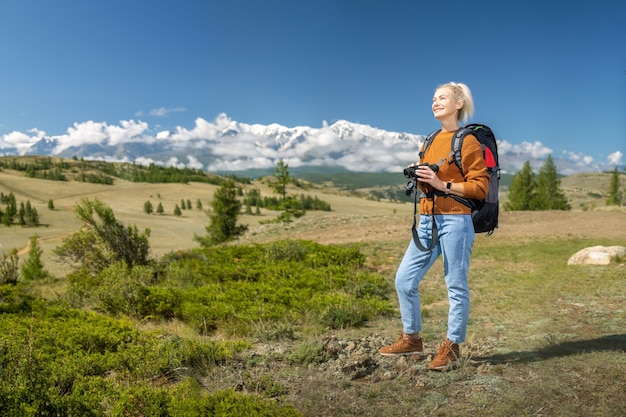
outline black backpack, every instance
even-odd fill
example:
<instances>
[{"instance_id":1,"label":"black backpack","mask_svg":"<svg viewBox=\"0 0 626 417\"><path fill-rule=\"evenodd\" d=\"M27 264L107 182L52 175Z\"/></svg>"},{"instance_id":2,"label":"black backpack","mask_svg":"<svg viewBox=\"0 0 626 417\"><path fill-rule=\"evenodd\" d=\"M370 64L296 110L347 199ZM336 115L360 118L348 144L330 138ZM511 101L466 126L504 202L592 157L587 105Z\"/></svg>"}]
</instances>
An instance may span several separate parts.
<instances>
[{"instance_id":1,"label":"black backpack","mask_svg":"<svg viewBox=\"0 0 626 417\"><path fill-rule=\"evenodd\" d=\"M472 199L468 199L456 196L450 196L472 209L472 218L476 234L486 232L490 236L498 226L499 202L498 195L499 189L500 171L496 139L494 133L488 126L481 124L470 124L457 130L453 138L451 146L451 155L455 163L464 176L462 165L461 152L464 139L470 133L475 136L481 145L485 161L490 178L489 189L486 198L482 200ZM429 134L426 138L424 144L423 149L420 153L420 158L440 131L440 129Z\"/></svg>"}]
</instances>

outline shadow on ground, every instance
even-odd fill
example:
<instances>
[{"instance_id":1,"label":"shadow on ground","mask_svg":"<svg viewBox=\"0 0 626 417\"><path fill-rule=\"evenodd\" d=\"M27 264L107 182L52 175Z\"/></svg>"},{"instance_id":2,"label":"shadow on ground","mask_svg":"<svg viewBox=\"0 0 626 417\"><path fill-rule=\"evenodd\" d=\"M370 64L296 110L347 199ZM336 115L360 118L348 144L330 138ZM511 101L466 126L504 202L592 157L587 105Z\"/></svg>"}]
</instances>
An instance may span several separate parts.
<instances>
[{"instance_id":1,"label":"shadow on ground","mask_svg":"<svg viewBox=\"0 0 626 417\"><path fill-rule=\"evenodd\" d=\"M474 358L482 363L488 362L494 365L512 363L528 363L540 361L558 357L564 357L584 353L613 351L618 352L626 352L626 334L619 334L617 335L609 335L587 340L569 341L557 343L551 343L544 347L536 350L528 351L518 351Z\"/></svg>"}]
</instances>

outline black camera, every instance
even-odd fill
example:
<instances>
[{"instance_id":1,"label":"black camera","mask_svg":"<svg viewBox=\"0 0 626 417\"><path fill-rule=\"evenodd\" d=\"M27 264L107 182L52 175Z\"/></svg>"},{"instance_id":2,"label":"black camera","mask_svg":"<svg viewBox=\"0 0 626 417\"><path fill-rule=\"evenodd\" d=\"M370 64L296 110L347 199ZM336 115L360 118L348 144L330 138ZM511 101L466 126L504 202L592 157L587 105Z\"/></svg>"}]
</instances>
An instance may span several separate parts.
<instances>
[{"instance_id":1,"label":"black camera","mask_svg":"<svg viewBox=\"0 0 626 417\"><path fill-rule=\"evenodd\" d=\"M416 171L419 167L424 166L425 166L429 167L432 171L436 173L439 169L439 165L435 164L424 163L416 166L410 167L408 167L404 169L404 176L411 179L413 178L417 178Z\"/></svg>"}]
</instances>

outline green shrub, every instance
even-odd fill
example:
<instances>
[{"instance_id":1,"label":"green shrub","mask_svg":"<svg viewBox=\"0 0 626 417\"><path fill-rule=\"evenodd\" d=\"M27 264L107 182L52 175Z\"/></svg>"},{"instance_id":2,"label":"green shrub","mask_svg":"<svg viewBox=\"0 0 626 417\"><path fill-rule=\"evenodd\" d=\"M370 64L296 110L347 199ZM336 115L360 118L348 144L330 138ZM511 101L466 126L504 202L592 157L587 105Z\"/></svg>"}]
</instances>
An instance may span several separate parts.
<instances>
[{"instance_id":1,"label":"green shrub","mask_svg":"<svg viewBox=\"0 0 626 417\"><path fill-rule=\"evenodd\" d=\"M116 415L170 415L174 396L180 392L170 389L172 385L191 376L198 377L205 374L213 367L233 358L237 353L249 346L243 342L201 342L163 334L138 332L128 320L121 320L73 309L36 303L30 314L3 314L0 324L0 415L70 415L93 416ZM198 394L201 406L206 407L209 399Z\"/></svg>"},{"instance_id":2,"label":"green shrub","mask_svg":"<svg viewBox=\"0 0 626 417\"><path fill-rule=\"evenodd\" d=\"M330 305L323 314L321 320L324 325L332 329L341 329L362 326L367 320L367 314L357 306L351 305Z\"/></svg>"},{"instance_id":3,"label":"green shrub","mask_svg":"<svg viewBox=\"0 0 626 417\"><path fill-rule=\"evenodd\" d=\"M19 261L19 257L16 249L12 249L8 256L3 253L0 256L0 284L16 284L20 279L20 275L18 265Z\"/></svg>"},{"instance_id":4,"label":"green shrub","mask_svg":"<svg viewBox=\"0 0 626 417\"><path fill-rule=\"evenodd\" d=\"M300 364L304 365L311 364L317 364L326 362L328 358L322 346L318 343L312 344L302 344L292 353L288 357L289 362L295 364Z\"/></svg>"},{"instance_id":5,"label":"green shrub","mask_svg":"<svg viewBox=\"0 0 626 417\"><path fill-rule=\"evenodd\" d=\"M261 321L254 326L255 330L254 336L263 341L281 341L296 340L295 332L296 330L293 323L278 323Z\"/></svg>"},{"instance_id":6,"label":"green shrub","mask_svg":"<svg viewBox=\"0 0 626 417\"><path fill-rule=\"evenodd\" d=\"M282 405L274 400L267 400L254 396L238 393L233 390L226 390L207 396L202 408L202 415L207 415L217 417L246 416L247 417L285 417L302 416L290 405Z\"/></svg>"},{"instance_id":7,"label":"green shrub","mask_svg":"<svg viewBox=\"0 0 626 417\"><path fill-rule=\"evenodd\" d=\"M297 261L299 262L304 260L308 252L306 245L301 241L287 241L283 240L267 244L264 249L268 262L281 261Z\"/></svg>"},{"instance_id":8,"label":"green shrub","mask_svg":"<svg viewBox=\"0 0 626 417\"><path fill-rule=\"evenodd\" d=\"M277 328L286 323L292 326L289 333L265 334L268 339L293 337L294 323L304 324L309 323L334 328L340 328L360 326L373 317L386 314L393 308L387 297L390 289L388 283L381 275L370 272L364 266L366 257L354 246L321 245L311 241L286 240L260 245L238 245L222 246L168 254L156 264L130 267L121 262L108 266L95 277L86 272L72 274L69 280L68 301L76 306L86 303L110 315L126 315L133 318L180 319L203 335L211 334L220 328L239 334L254 331L260 321Z\"/></svg>"},{"instance_id":9,"label":"green shrub","mask_svg":"<svg viewBox=\"0 0 626 417\"><path fill-rule=\"evenodd\" d=\"M285 385L275 380L272 376L268 374L254 375L250 373L245 373L243 380L243 384L246 391L255 393L270 398L276 398L288 394L288 390Z\"/></svg>"},{"instance_id":10,"label":"green shrub","mask_svg":"<svg viewBox=\"0 0 626 417\"><path fill-rule=\"evenodd\" d=\"M35 298L27 293L22 285L0 284L0 313L17 313L30 311L31 305Z\"/></svg>"},{"instance_id":11,"label":"green shrub","mask_svg":"<svg viewBox=\"0 0 626 417\"><path fill-rule=\"evenodd\" d=\"M137 309L138 316L142 318L151 317L169 319L181 316L179 295L174 289L166 287L149 287L144 289L143 296L138 300Z\"/></svg>"},{"instance_id":12,"label":"green shrub","mask_svg":"<svg viewBox=\"0 0 626 417\"><path fill-rule=\"evenodd\" d=\"M153 417L166 417L170 415L168 411L171 402L171 398L165 390L142 385L130 387L123 391L113 406L111 412L111 417L125 417L130 416Z\"/></svg>"}]
</instances>

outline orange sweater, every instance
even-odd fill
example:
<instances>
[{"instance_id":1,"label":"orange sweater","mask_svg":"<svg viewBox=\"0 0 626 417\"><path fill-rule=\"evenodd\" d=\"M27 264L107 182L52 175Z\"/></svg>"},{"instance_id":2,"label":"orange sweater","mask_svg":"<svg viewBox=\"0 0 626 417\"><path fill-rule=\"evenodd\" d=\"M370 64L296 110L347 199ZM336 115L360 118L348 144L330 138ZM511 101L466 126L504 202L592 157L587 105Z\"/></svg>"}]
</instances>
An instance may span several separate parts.
<instances>
[{"instance_id":1,"label":"orange sweater","mask_svg":"<svg viewBox=\"0 0 626 417\"><path fill-rule=\"evenodd\" d=\"M439 164L438 176L443 182L464 183L464 198L485 199L489 186L489 175L484 161L482 148L475 136L470 134L466 136L461 150L463 171L466 173L464 177L455 163L451 154L451 144L454 132L440 132L430 145L420 163ZM449 196L435 196L435 214L471 214L470 208ZM432 214L433 199L423 197L420 201L420 214ZM429 185L420 183L421 191L433 191Z\"/></svg>"}]
</instances>

